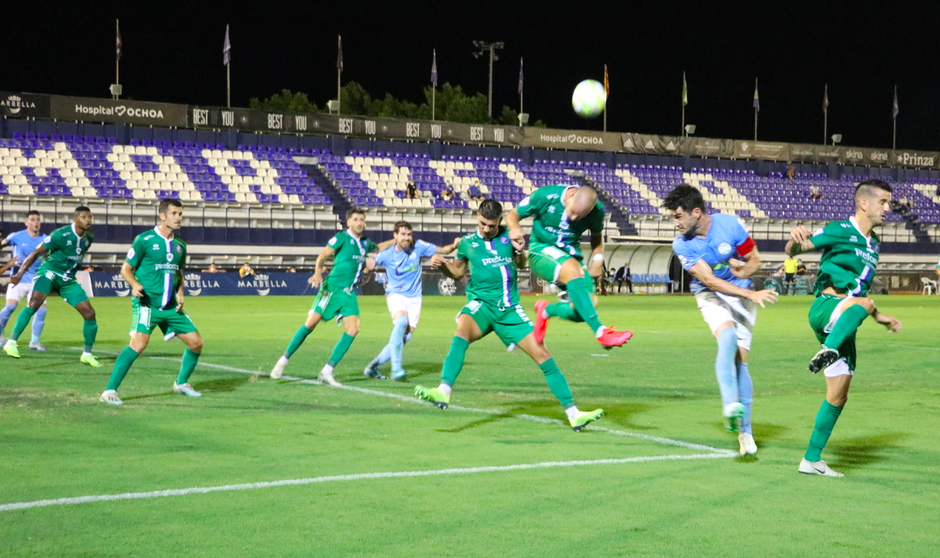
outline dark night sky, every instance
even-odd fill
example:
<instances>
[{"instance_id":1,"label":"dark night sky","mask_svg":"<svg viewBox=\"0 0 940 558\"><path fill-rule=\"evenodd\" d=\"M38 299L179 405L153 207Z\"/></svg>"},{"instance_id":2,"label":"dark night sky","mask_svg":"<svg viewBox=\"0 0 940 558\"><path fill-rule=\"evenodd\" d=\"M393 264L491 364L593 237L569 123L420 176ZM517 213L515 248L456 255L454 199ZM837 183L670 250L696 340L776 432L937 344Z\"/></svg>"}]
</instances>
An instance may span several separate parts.
<instances>
[{"instance_id":1,"label":"dark night sky","mask_svg":"<svg viewBox=\"0 0 940 558\"><path fill-rule=\"evenodd\" d=\"M610 66L609 130L677 135L680 127L681 74L687 71L690 101L686 122L698 125L697 136L749 139L753 132L753 78L760 77L760 139L820 143L822 138L822 96L824 84L829 83L829 133L843 133L845 146L890 147L893 85L899 90L898 148L940 150L940 75L937 71L940 7L938 2L683 2L649 1L537 3L519 2L337 2L148 3L127 2L69 3L16 2L5 8L0 27L0 90L106 97L114 76L114 18L120 18L124 52L121 71L126 98L210 105L225 104L225 75L221 52L225 23L231 24L233 51L233 104L246 107L249 97L265 97L284 88L306 92L320 106L335 95L336 34L343 34L345 81L357 80L373 95L391 94L417 102L422 100L421 88L429 82L432 47L437 49L440 80L461 85L467 92L487 91L487 63L472 57L472 40L504 41L506 45L495 68L494 105L518 107L517 87L519 56L525 56L525 112L558 128L601 129L601 119L583 121L571 111L570 93L581 79L603 78L603 64Z\"/></svg>"}]
</instances>

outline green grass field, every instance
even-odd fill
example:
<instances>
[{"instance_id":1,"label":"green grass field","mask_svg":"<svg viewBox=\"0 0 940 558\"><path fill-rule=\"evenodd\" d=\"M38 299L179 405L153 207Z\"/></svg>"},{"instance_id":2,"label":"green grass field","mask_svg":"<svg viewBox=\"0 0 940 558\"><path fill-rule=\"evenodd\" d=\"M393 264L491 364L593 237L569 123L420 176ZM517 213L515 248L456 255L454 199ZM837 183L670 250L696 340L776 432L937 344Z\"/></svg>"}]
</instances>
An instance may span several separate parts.
<instances>
[{"instance_id":1,"label":"green grass field","mask_svg":"<svg viewBox=\"0 0 940 558\"><path fill-rule=\"evenodd\" d=\"M306 314L311 298L188 298L187 308L207 342L192 382L204 397L188 398L171 393L183 345L154 339L119 391L126 404L119 409L98 402L117 352L126 345L131 304L125 299L94 299L100 327L96 352L105 367L96 370L78 364L81 318L59 299L51 300L44 340L50 350L0 362L0 556L814 556L936 556L940 545L940 327L940 297L877 297L880 309L903 320L903 332L889 335L878 324L866 323L860 331L859 368L846 409L823 456L845 479L810 477L796 472L824 392L824 380L804 367L817 348L806 320L810 297L786 298L760 314L750 361L755 384L754 429L760 452L752 458L736 457L737 439L723 429L713 362L716 346L691 297L630 296L602 299L600 318L636 332L627 347L604 352L583 325L551 322L547 341L583 410L603 406L608 416L582 433L573 433L536 367L520 350L510 354L493 335L470 347L448 411L412 399L415 384L436 385L462 299L428 297L417 334L405 348L406 382L366 380L361 371L387 340L391 325L382 297L361 297L362 332L335 373L348 389L327 388L312 382L342 331L331 324L322 324L292 360L286 374L295 379L270 380L265 376ZM143 497L10 509L9 504L130 493Z\"/></svg>"}]
</instances>

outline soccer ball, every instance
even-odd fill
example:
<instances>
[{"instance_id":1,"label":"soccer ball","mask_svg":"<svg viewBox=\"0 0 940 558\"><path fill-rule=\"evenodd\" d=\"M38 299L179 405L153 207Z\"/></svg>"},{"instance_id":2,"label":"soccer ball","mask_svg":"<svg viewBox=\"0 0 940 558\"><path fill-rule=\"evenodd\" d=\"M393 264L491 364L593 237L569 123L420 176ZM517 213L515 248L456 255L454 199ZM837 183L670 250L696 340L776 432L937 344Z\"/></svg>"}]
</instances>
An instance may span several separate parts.
<instances>
[{"instance_id":1,"label":"soccer ball","mask_svg":"<svg viewBox=\"0 0 940 558\"><path fill-rule=\"evenodd\" d=\"M599 115L604 110L607 96L604 88L602 84L595 80L584 80L578 84L573 93L572 98L572 105L575 112L583 118L593 118Z\"/></svg>"}]
</instances>

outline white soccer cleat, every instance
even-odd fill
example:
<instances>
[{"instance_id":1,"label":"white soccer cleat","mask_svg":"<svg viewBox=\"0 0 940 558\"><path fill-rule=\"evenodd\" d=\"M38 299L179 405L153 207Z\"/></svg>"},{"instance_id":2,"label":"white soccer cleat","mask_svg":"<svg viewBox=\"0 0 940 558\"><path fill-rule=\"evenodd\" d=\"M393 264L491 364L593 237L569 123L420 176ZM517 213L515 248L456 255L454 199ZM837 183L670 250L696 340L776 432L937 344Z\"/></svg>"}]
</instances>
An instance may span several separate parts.
<instances>
[{"instance_id":1,"label":"white soccer cleat","mask_svg":"<svg viewBox=\"0 0 940 558\"><path fill-rule=\"evenodd\" d=\"M123 405L123 401L118 397L116 390L105 390L99 398L99 402L104 402L113 405L118 406Z\"/></svg>"},{"instance_id":2,"label":"white soccer cleat","mask_svg":"<svg viewBox=\"0 0 940 558\"><path fill-rule=\"evenodd\" d=\"M270 373L270 378L275 379L280 379L283 375L284 370L288 362L288 359L282 356L279 359L274 367Z\"/></svg>"},{"instance_id":3,"label":"white soccer cleat","mask_svg":"<svg viewBox=\"0 0 940 558\"><path fill-rule=\"evenodd\" d=\"M174 383L173 387L173 391L178 394L185 395L189 397L201 397L202 394L194 389L189 383L185 383L181 385Z\"/></svg>"},{"instance_id":4,"label":"white soccer cleat","mask_svg":"<svg viewBox=\"0 0 940 558\"><path fill-rule=\"evenodd\" d=\"M844 477L843 474L833 470L827 465L825 461L809 462L807 459L803 458L798 469L800 473L833 477Z\"/></svg>"},{"instance_id":5,"label":"white soccer cleat","mask_svg":"<svg viewBox=\"0 0 940 558\"><path fill-rule=\"evenodd\" d=\"M29 350L38 351L47 351L47 348L44 346L39 342L32 342L28 345Z\"/></svg>"},{"instance_id":6,"label":"white soccer cleat","mask_svg":"<svg viewBox=\"0 0 940 558\"><path fill-rule=\"evenodd\" d=\"M753 455L757 453L757 447L752 435L753 434L741 432L738 437L739 445L739 452L742 456L747 455Z\"/></svg>"},{"instance_id":7,"label":"white soccer cleat","mask_svg":"<svg viewBox=\"0 0 940 558\"><path fill-rule=\"evenodd\" d=\"M324 369L319 374L317 379L322 383L327 384L334 387L340 387L343 385L336 381L331 371Z\"/></svg>"}]
</instances>

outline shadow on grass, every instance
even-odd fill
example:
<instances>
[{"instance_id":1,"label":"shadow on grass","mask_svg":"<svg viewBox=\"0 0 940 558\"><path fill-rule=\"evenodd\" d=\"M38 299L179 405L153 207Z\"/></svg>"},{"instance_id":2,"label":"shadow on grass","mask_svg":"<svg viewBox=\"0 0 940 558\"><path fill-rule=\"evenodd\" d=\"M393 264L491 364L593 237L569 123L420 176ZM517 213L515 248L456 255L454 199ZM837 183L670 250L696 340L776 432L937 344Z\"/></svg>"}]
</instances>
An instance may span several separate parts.
<instances>
[{"instance_id":1,"label":"shadow on grass","mask_svg":"<svg viewBox=\"0 0 940 558\"><path fill-rule=\"evenodd\" d=\"M207 381L199 381L196 386L198 390L206 392L230 392L234 391L239 387L245 384L252 382L252 376L244 375L246 376L240 376L228 378L223 378Z\"/></svg>"},{"instance_id":2,"label":"shadow on grass","mask_svg":"<svg viewBox=\"0 0 940 558\"><path fill-rule=\"evenodd\" d=\"M765 423L761 423L757 424L753 424L753 431L755 439L765 441L777 439L790 430L790 428L777 425Z\"/></svg>"},{"instance_id":3,"label":"shadow on grass","mask_svg":"<svg viewBox=\"0 0 940 558\"><path fill-rule=\"evenodd\" d=\"M396 380L396 382L405 382L427 376L438 378L440 375L441 363L416 363L416 364L404 366L407 373L407 377L401 380ZM350 378L340 378L339 381L346 383L353 383L374 381L374 379L367 377L363 374ZM391 372L386 365L380 368L381 373L391 380Z\"/></svg>"},{"instance_id":4,"label":"shadow on grass","mask_svg":"<svg viewBox=\"0 0 940 558\"><path fill-rule=\"evenodd\" d=\"M888 449L897 447L896 443L906 437L903 433L894 432L875 436L854 438L842 441L837 445L827 447L826 451L837 457L831 461L837 462L842 469L851 469L860 468L873 463L885 460L884 451Z\"/></svg>"}]
</instances>

